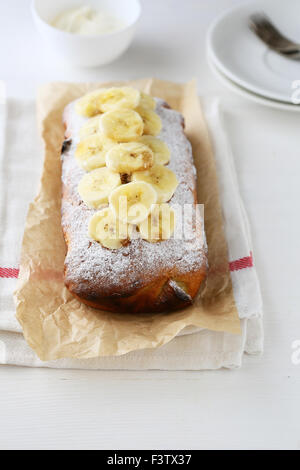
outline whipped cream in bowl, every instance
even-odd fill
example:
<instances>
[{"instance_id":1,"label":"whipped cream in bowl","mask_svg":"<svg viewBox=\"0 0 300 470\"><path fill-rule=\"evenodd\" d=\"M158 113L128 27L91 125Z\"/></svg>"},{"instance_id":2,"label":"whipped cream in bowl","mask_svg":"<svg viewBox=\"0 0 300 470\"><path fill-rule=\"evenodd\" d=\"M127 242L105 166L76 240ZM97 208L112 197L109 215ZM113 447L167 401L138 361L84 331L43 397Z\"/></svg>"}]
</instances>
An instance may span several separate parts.
<instances>
[{"instance_id":1,"label":"whipped cream in bowl","mask_svg":"<svg viewBox=\"0 0 300 470\"><path fill-rule=\"evenodd\" d=\"M35 24L44 41L45 54L47 54L46 47L50 46L64 62L77 66L95 67L109 63L118 58L129 46L133 39L141 12L140 0L32 0L32 12Z\"/></svg>"},{"instance_id":2,"label":"whipped cream in bowl","mask_svg":"<svg viewBox=\"0 0 300 470\"><path fill-rule=\"evenodd\" d=\"M112 33L126 26L125 22L119 17L105 9L94 9L91 7L86 5L81 7L64 11L57 16L51 23L54 27L66 32L84 35L94 35Z\"/></svg>"}]
</instances>

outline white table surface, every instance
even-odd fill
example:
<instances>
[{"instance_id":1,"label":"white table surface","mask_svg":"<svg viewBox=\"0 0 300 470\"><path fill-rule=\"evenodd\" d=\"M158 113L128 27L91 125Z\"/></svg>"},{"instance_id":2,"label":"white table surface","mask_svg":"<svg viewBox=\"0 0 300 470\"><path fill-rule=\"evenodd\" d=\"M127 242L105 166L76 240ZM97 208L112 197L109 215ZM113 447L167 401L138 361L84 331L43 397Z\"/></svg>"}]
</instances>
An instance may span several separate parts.
<instances>
[{"instance_id":1,"label":"white table surface","mask_svg":"<svg viewBox=\"0 0 300 470\"><path fill-rule=\"evenodd\" d=\"M217 94L223 96L227 109L227 127L233 147L241 192L250 218L256 262L265 306L265 352L263 357L245 357L243 368L237 371L195 372L131 372L73 371L0 367L0 449L7 449L90 449L164 449L227 449L300 448L300 365L292 365L292 341L300 339L299 211L300 205L300 152L299 137L300 115L269 109L249 103L227 91L212 76L205 58L205 34L210 21L227 7L243 2L239 0L143 0L143 17L136 39L128 52L115 63L96 70L78 70L56 64L53 58L43 57L43 48L32 24L28 0L1 1L0 28L0 78L6 80L10 97L33 97L39 84L53 80L83 81L139 78L147 75L181 82L197 76L200 94Z\"/></svg>"}]
</instances>

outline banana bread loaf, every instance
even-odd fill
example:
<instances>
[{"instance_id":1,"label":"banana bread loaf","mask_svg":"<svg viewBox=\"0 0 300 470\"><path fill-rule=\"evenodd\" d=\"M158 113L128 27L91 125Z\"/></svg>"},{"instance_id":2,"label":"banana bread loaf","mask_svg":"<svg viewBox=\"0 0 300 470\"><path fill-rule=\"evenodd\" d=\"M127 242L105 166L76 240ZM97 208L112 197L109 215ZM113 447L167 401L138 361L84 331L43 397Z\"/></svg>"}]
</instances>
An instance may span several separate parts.
<instances>
[{"instance_id":1,"label":"banana bread loaf","mask_svg":"<svg viewBox=\"0 0 300 470\"><path fill-rule=\"evenodd\" d=\"M129 105L114 95L102 107L95 93L69 104L65 109L63 118L66 130L62 153L62 226L67 248L65 263L65 285L75 297L89 306L109 311L138 313L171 311L191 305L207 272L206 243L202 221L199 217L196 190L196 175L190 143L184 133L184 121L181 114L173 110L161 99L154 99L136 91L130 95L130 90L121 89L129 93ZM130 209L136 209L126 220L119 213L115 202L119 194L125 195ZM159 204L156 220L158 230L156 240L151 239L147 229L154 202ZM104 231L113 227L112 216L124 227L129 227L128 234L121 238L119 227L112 240L103 236ZM161 214L168 214L170 228L162 232L163 224ZM129 206L138 193L139 205ZM125 116L119 127L118 116ZM141 125L137 114L142 117Z\"/></svg>"}]
</instances>

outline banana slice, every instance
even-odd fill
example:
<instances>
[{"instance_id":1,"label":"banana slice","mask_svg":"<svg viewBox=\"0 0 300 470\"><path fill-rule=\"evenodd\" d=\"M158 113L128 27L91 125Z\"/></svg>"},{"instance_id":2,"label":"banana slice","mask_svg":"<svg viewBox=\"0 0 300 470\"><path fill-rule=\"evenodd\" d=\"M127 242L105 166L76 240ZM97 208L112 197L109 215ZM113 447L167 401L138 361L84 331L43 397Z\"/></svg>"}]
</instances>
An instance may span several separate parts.
<instances>
[{"instance_id":1,"label":"banana slice","mask_svg":"<svg viewBox=\"0 0 300 470\"><path fill-rule=\"evenodd\" d=\"M108 168L104 167L93 170L93 171L84 175L78 186L78 190L81 197L86 204L90 207L94 208L98 208L102 205L108 203L108 198L111 192L117 187L121 184L120 174L110 171Z\"/></svg>"},{"instance_id":2,"label":"banana slice","mask_svg":"<svg viewBox=\"0 0 300 470\"><path fill-rule=\"evenodd\" d=\"M120 108L133 109L137 107L140 101L141 96L139 91L130 87L112 87L114 88L99 89L86 95L77 102L76 107L78 114L89 117L102 113Z\"/></svg>"},{"instance_id":3,"label":"banana slice","mask_svg":"<svg viewBox=\"0 0 300 470\"><path fill-rule=\"evenodd\" d=\"M150 136L146 135L139 138L138 141L146 145L151 149L154 154L154 163L157 164L165 165L169 163L170 159L170 151L167 145L161 140L157 138Z\"/></svg>"},{"instance_id":4,"label":"banana slice","mask_svg":"<svg viewBox=\"0 0 300 470\"><path fill-rule=\"evenodd\" d=\"M140 101L140 92L134 88L128 87L113 87L115 88L110 88L106 90L106 92L102 94L100 101L101 102L100 107L102 112L106 112L122 108L133 109L137 106Z\"/></svg>"},{"instance_id":5,"label":"banana slice","mask_svg":"<svg viewBox=\"0 0 300 470\"><path fill-rule=\"evenodd\" d=\"M161 130L162 126L162 123L160 117L153 110L146 107L145 107L140 106L136 108L136 110L140 115L143 121L144 125L144 129L143 133L147 135L150 135L155 136L159 134Z\"/></svg>"},{"instance_id":6,"label":"banana slice","mask_svg":"<svg viewBox=\"0 0 300 470\"><path fill-rule=\"evenodd\" d=\"M139 226L140 233L142 238L150 242L154 243L160 241L169 239L173 233L175 228L175 214L173 209L168 205L170 204L155 204L148 218L143 221Z\"/></svg>"},{"instance_id":7,"label":"banana slice","mask_svg":"<svg viewBox=\"0 0 300 470\"><path fill-rule=\"evenodd\" d=\"M79 164L84 170L88 171L105 166L107 161L105 159L106 153L114 144L103 136L102 134L93 134L83 140L79 142L76 149L75 156Z\"/></svg>"},{"instance_id":8,"label":"banana slice","mask_svg":"<svg viewBox=\"0 0 300 470\"><path fill-rule=\"evenodd\" d=\"M86 123L82 126L79 132L80 138L83 139L92 135L100 132L100 120L101 116L95 116L95 117L88 119Z\"/></svg>"},{"instance_id":9,"label":"banana slice","mask_svg":"<svg viewBox=\"0 0 300 470\"><path fill-rule=\"evenodd\" d=\"M117 219L113 211L108 207L96 212L90 220L88 229L89 237L101 243L105 247L111 249L117 249L126 244L128 241L129 236L128 231L128 226Z\"/></svg>"},{"instance_id":10,"label":"banana slice","mask_svg":"<svg viewBox=\"0 0 300 470\"><path fill-rule=\"evenodd\" d=\"M156 164L150 169L145 171L135 172L132 176L132 181L143 181L149 184L154 188L157 193L157 202L161 203L169 201L172 197L178 185L178 181L176 177L175 173L168 168L160 164Z\"/></svg>"},{"instance_id":11,"label":"banana slice","mask_svg":"<svg viewBox=\"0 0 300 470\"><path fill-rule=\"evenodd\" d=\"M115 189L110 195L109 202L117 217L124 223L137 224L147 218L150 212L152 205L156 203L157 195L152 186L144 182L131 182Z\"/></svg>"},{"instance_id":12,"label":"banana slice","mask_svg":"<svg viewBox=\"0 0 300 470\"><path fill-rule=\"evenodd\" d=\"M143 133L144 128L143 121L141 117L136 111L128 109L118 109L118 110L107 112L102 115L101 122L101 128L104 135L110 139L116 142L127 142L137 140Z\"/></svg>"},{"instance_id":13,"label":"banana slice","mask_svg":"<svg viewBox=\"0 0 300 470\"><path fill-rule=\"evenodd\" d=\"M125 174L129 174L135 171L145 170L153 165L153 153L151 149L147 146L141 143L135 142L129 142L116 145L111 148L106 155L106 163L107 167L113 171Z\"/></svg>"},{"instance_id":14,"label":"banana slice","mask_svg":"<svg viewBox=\"0 0 300 470\"><path fill-rule=\"evenodd\" d=\"M98 105L98 100L105 90L106 89L99 89L85 95L80 99L76 102L75 109L78 114L82 116L91 117L95 116L101 112Z\"/></svg>"},{"instance_id":15,"label":"banana slice","mask_svg":"<svg viewBox=\"0 0 300 470\"><path fill-rule=\"evenodd\" d=\"M143 92L141 92L140 100L139 105L140 106L144 108L148 108L152 110L154 110L156 107L156 103L154 99L149 95Z\"/></svg>"}]
</instances>

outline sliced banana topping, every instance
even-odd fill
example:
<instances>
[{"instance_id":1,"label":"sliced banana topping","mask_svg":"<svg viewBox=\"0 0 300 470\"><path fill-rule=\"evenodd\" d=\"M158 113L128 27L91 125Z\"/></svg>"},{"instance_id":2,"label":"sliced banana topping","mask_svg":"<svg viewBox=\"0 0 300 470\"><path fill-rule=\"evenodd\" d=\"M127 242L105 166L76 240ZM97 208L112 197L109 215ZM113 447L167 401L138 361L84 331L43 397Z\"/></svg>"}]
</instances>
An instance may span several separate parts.
<instances>
[{"instance_id":1,"label":"sliced banana topping","mask_svg":"<svg viewBox=\"0 0 300 470\"><path fill-rule=\"evenodd\" d=\"M160 118L157 113L156 113L152 110L149 108L140 106L135 110L138 112L142 119L144 124L144 128L143 133L147 135L150 135L155 136L159 134L161 130L162 126L162 123Z\"/></svg>"},{"instance_id":2,"label":"sliced banana topping","mask_svg":"<svg viewBox=\"0 0 300 470\"><path fill-rule=\"evenodd\" d=\"M103 94L104 89L99 89L85 95L80 99L76 102L75 108L77 113L82 116L88 117L92 117L96 115L100 112L98 104L99 95L100 97L102 92Z\"/></svg>"},{"instance_id":3,"label":"sliced banana topping","mask_svg":"<svg viewBox=\"0 0 300 470\"><path fill-rule=\"evenodd\" d=\"M100 208L103 204L107 204L109 196L113 190L121 184L121 179L119 174L113 172L107 168L103 167L94 170L84 175L78 186L78 190L80 195L83 200L89 207L96 208Z\"/></svg>"},{"instance_id":4,"label":"sliced banana topping","mask_svg":"<svg viewBox=\"0 0 300 470\"><path fill-rule=\"evenodd\" d=\"M117 217L124 223L137 224L147 218L150 212L152 205L156 203L157 195L152 186L142 181L140 182L132 182L121 186L115 189L110 195L109 202Z\"/></svg>"},{"instance_id":5,"label":"sliced banana topping","mask_svg":"<svg viewBox=\"0 0 300 470\"><path fill-rule=\"evenodd\" d=\"M89 236L109 249L117 249L127 244L129 240L134 238L133 233L135 229L139 237L152 243L169 239L174 232L175 222L175 212L166 202L171 199L178 185L176 175L166 166L170 160L170 151L166 143L155 137L160 134L162 127L161 119L155 111L157 102L149 95L130 87L112 87L98 89L82 97L75 105L77 113L89 118L79 131L80 141L77 146L75 156L78 163L86 172L78 186L78 191L83 201L91 208L98 209L91 219L89 225Z\"/></svg>"},{"instance_id":6,"label":"sliced banana topping","mask_svg":"<svg viewBox=\"0 0 300 470\"><path fill-rule=\"evenodd\" d=\"M117 249L126 244L128 240L129 236L128 230L130 226L128 226L116 218L116 216L113 211L109 208L104 208L94 214L89 223L88 233L91 238L101 243L105 247L111 249Z\"/></svg>"},{"instance_id":7,"label":"sliced banana topping","mask_svg":"<svg viewBox=\"0 0 300 470\"><path fill-rule=\"evenodd\" d=\"M105 166L107 161L105 159L107 151L115 144L100 134L93 134L80 141L76 149L75 156L79 164L84 170L88 171Z\"/></svg>"},{"instance_id":8,"label":"sliced banana topping","mask_svg":"<svg viewBox=\"0 0 300 470\"><path fill-rule=\"evenodd\" d=\"M140 100L140 92L136 89L129 87L114 87L106 90L101 96L99 103L100 110L103 112L106 112L122 108L130 109L134 109L139 104Z\"/></svg>"},{"instance_id":9,"label":"sliced banana topping","mask_svg":"<svg viewBox=\"0 0 300 470\"><path fill-rule=\"evenodd\" d=\"M144 171L136 172L132 175L132 181L143 181L151 185L155 190L157 194L157 202L161 203L169 201L172 197L178 185L178 181L175 174L172 170L162 165L157 164L148 170Z\"/></svg>"},{"instance_id":10,"label":"sliced banana topping","mask_svg":"<svg viewBox=\"0 0 300 470\"><path fill-rule=\"evenodd\" d=\"M154 159L152 150L147 146L141 143L135 142L129 142L116 145L111 148L106 155L106 164L108 168L114 171L124 174L129 174L133 172L138 171L144 170L149 168L153 165Z\"/></svg>"},{"instance_id":11,"label":"sliced banana topping","mask_svg":"<svg viewBox=\"0 0 300 470\"><path fill-rule=\"evenodd\" d=\"M146 145L151 149L154 154L154 163L157 164L165 165L169 163L170 159L170 151L166 143L159 139L152 136L146 135L143 136L139 138L139 142L140 142Z\"/></svg>"},{"instance_id":12,"label":"sliced banana topping","mask_svg":"<svg viewBox=\"0 0 300 470\"><path fill-rule=\"evenodd\" d=\"M130 87L111 87L113 88L100 89L86 95L77 102L76 107L76 111L81 115L91 117L97 114L122 108L131 109L136 108L139 104L141 96L139 91Z\"/></svg>"},{"instance_id":13,"label":"sliced banana topping","mask_svg":"<svg viewBox=\"0 0 300 470\"><path fill-rule=\"evenodd\" d=\"M154 243L160 241L169 239L172 235L174 231L175 227L175 214L173 209L168 204L164 203L165 204L155 204L152 209L150 214L147 219L140 223L139 226L140 233L142 238L150 242Z\"/></svg>"},{"instance_id":14,"label":"sliced banana topping","mask_svg":"<svg viewBox=\"0 0 300 470\"><path fill-rule=\"evenodd\" d=\"M84 139L89 136L100 132L100 122L101 116L96 116L94 117L89 119L81 128L79 133L80 137L80 139Z\"/></svg>"},{"instance_id":15,"label":"sliced banana topping","mask_svg":"<svg viewBox=\"0 0 300 470\"><path fill-rule=\"evenodd\" d=\"M116 142L124 142L135 141L142 135L144 130L144 126L143 121L141 117L136 111L129 109L119 109L117 110L108 112L102 115L101 122L101 128L104 135L110 139Z\"/></svg>"}]
</instances>

